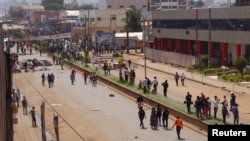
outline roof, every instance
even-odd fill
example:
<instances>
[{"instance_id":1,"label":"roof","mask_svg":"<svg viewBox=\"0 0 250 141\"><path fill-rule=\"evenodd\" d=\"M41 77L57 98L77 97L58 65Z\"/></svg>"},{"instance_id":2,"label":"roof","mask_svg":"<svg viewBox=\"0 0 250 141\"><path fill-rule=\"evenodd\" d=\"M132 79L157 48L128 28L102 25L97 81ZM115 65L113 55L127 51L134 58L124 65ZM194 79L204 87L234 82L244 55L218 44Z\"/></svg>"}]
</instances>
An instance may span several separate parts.
<instances>
[{"instance_id":1,"label":"roof","mask_svg":"<svg viewBox=\"0 0 250 141\"><path fill-rule=\"evenodd\" d=\"M133 38L131 37L136 38L139 40L142 40L143 34L143 32L129 32L129 38ZM115 37L118 38L122 38L127 37L127 33L125 32L123 33L115 33Z\"/></svg>"},{"instance_id":2,"label":"roof","mask_svg":"<svg viewBox=\"0 0 250 141\"><path fill-rule=\"evenodd\" d=\"M44 6L36 5L34 6L22 6L21 5L22 9L29 10L44 10Z\"/></svg>"}]
</instances>

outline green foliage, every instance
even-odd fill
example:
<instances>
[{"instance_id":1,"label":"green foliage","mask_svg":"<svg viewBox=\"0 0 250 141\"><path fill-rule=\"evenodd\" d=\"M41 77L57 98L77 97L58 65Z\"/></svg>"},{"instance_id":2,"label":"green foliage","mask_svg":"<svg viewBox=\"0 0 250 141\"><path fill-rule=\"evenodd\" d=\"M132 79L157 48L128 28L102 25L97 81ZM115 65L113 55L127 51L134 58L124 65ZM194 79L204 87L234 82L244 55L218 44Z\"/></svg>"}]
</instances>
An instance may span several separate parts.
<instances>
[{"instance_id":1,"label":"green foliage","mask_svg":"<svg viewBox=\"0 0 250 141\"><path fill-rule=\"evenodd\" d=\"M56 3L49 3L44 6L45 8L45 10L63 10L64 8L64 6Z\"/></svg>"},{"instance_id":2,"label":"green foliage","mask_svg":"<svg viewBox=\"0 0 250 141\"><path fill-rule=\"evenodd\" d=\"M84 59L85 65L86 67L89 60L89 50L87 46L84 51Z\"/></svg>"},{"instance_id":3,"label":"green foliage","mask_svg":"<svg viewBox=\"0 0 250 141\"><path fill-rule=\"evenodd\" d=\"M206 68L208 65L208 60L209 56L207 55L202 55L201 58L202 63L205 64Z\"/></svg>"},{"instance_id":4,"label":"green foliage","mask_svg":"<svg viewBox=\"0 0 250 141\"><path fill-rule=\"evenodd\" d=\"M10 31L10 35L14 38L19 39L23 39L24 35L20 29L11 29Z\"/></svg>"},{"instance_id":5,"label":"green foliage","mask_svg":"<svg viewBox=\"0 0 250 141\"><path fill-rule=\"evenodd\" d=\"M239 71L237 70L231 70L227 71L221 71L216 74L219 76L223 75L221 74L231 75L239 73Z\"/></svg>"},{"instance_id":6,"label":"green foliage","mask_svg":"<svg viewBox=\"0 0 250 141\"><path fill-rule=\"evenodd\" d=\"M128 30L130 32L138 32L142 31L141 20L141 12L140 10L135 8L136 7L132 7L131 10L127 11L126 16L127 16L125 20L124 18L123 21L126 23L125 28L126 32Z\"/></svg>"},{"instance_id":7,"label":"green foliage","mask_svg":"<svg viewBox=\"0 0 250 141\"><path fill-rule=\"evenodd\" d=\"M239 70L239 71L242 75L242 79L244 74L243 71L247 64L247 60L245 58L239 57L240 58L236 58L233 62L233 66L238 70Z\"/></svg>"},{"instance_id":8,"label":"green foliage","mask_svg":"<svg viewBox=\"0 0 250 141\"><path fill-rule=\"evenodd\" d=\"M140 80L138 86L139 89L142 89L142 80Z\"/></svg>"},{"instance_id":9,"label":"green foliage","mask_svg":"<svg viewBox=\"0 0 250 141\"><path fill-rule=\"evenodd\" d=\"M244 78L244 80L249 82L250 80L250 75L244 75L243 80Z\"/></svg>"},{"instance_id":10,"label":"green foliage","mask_svg":"<svg viewBox=\"0 0 250 141\"><path fill-rule=\"evenodd\" d=\"M199 65L197 64L193 64L191 65L193 69L198 69L199 67Z\"/></svg>"},{"instance_id":11,"label":"green foliage","mask_svg":"<svg viewBox=\"0 0 250 141\"><path fill-rule=\"evenodd\" d=\"M81 10L87 10L96 9L93 4L83 4L78 7L80 11Z\"/></svg>"}]
</instances>

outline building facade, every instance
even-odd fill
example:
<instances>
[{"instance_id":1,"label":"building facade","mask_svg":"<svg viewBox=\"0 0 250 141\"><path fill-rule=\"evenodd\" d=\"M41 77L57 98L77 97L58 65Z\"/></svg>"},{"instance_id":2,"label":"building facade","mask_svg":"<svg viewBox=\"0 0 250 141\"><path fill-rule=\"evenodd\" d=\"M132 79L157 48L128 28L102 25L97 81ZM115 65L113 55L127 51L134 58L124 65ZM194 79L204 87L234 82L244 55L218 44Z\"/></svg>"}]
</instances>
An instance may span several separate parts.
<instances>
[{"instance_id":1,"label":"building facade","mask_svg":"<svg viewBox=\"0 0 250 141\"><path fill-rule=\"evenodd\" d=\"M235 3L236 6L250 6L250 0L236 0Z\"/></svg>"},{"instance_id":2,"label":"building facade","mask_svg":"<svg viewBox=\"0 0 250 141\"><path fill-rule=\"evenodd\" d=\"M164 56L166 60L160 60L160 61L172 63L181 65L186 66L190 66L196 62L193 60L199 61L202 55L209 55L215 62L209 62L217 66L231 66L234 59L238 57L243 57L247 59L248 63L250 62L250 43L249 39L250 33L250 18L249 11L250 7L247 6L243 7L235 7L204 9L176 10L165 11L161 11L153 12L153 25L154 45L152 49L156 51L160 51L161 54L168 53L167 57Z\"/></svg>"},{"instance_id":3,"label":"building facade","mask_svg":"<svg viewBox=\"0 0 250 141\"><path fill-rule=\"evenodd\" d=\"M99 7L97 8L102 9L124 9L132 7L136 7L137 9L141 9L142 11L146 11L150 8L148 8L149 0L99 0Z\"/></svg>"}]
</instances>

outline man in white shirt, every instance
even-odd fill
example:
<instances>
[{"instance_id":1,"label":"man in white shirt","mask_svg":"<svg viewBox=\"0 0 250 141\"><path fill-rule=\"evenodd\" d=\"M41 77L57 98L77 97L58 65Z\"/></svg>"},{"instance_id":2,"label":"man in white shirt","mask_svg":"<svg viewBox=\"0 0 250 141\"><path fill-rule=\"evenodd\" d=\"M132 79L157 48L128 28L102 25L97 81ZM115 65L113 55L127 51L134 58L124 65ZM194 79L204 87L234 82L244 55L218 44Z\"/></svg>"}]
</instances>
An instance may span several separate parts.
<instances>
[{"instance_id":1,"label":"man in white shirt","mask_svg":"<svg viewBox=\"0 0 250 141\"><path fill-rule=\"evenodd\" d=\"M218 118L217 117L217 113L220 100L220 99L217 98L217 96L214 96L213 104L214 106L214 119Z\"/></svg>"},{"instance_id":2,"label":"man in white shirt","mask_svg":"<svg viewBox=\"0 0 250 141\"><path fill-rule=\"evenodd\" d=\"M143 93L145 94L147 90L147 85L148 87L147 83L148 85L148 80L146 76L142 83L143 87Z\"/></svg>"},{"instance_id":3,"label":"man in white shirt","mask_svg":"<svg viewBox=\"0 0 250 141\"><path fill-rule=\"evenodd\" d=\"M157 92L158 81L156 75L152 81L153 87L153 93L156 94Z\"/></svg>"}]
</instances>

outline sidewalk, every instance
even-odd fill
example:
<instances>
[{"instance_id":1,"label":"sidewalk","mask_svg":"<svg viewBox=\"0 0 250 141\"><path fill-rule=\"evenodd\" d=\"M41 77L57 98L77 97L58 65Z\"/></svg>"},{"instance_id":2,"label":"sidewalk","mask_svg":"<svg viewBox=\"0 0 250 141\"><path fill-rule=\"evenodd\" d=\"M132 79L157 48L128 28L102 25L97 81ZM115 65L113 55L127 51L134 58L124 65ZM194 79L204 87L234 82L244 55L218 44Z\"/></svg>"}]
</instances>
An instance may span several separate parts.
<instances>
[{"instance_id":1,"label":"sidewalk","mask_svg":"<svg viewBox=\"0 0 250 141\"><path fill-rule=\"evenodd\" d=\"M144 66L145 64L144 54L136 53L131 49L130 54L124 53L124 60L126 61L131 58L132 64L132 68L130 68L135 70L136 74L135 85L139 84L139 81L145 79L145 69L146 71L146 76L152 80L154 76L158 76L157 77L159 84L163 82L167 79L170 85L168 92L168 97L174 100L181 102L185 101L186 92L191 92L193 102L200 93L204 93L206 97L209 97L212 101L215 95L223 101L223 96L226 96L228 101L230 101L230 91L234 91L236 95L236 102L239 103L240 117L240 123L250 123L250 111L248 107L248 101L250 101L250 88L249 88L236 84L217 79L217 77L209 76L205 76L201 74L197 73L188 72L188 70L184 68L178 67L173 66L169 64L154 62L148 59L146 61L146 70ZM177 71L179 74L184 73L186 77L185 84L184 86L175 86L174 75ZM99 57L105 59L103 60L118 62L118 58L113 58L111 54L104 54ZM218 118L222 119L221 110L221 104L217 115ZM233 116L230 111L231 116L226 121L233 124ZM162 94L163 89L160 84L158 87L158 93ZM119 75L118 71L111 71L111 75ZM213 106L212 104L211 112L211 116L213 116Z\"/></svg>"}]
</instances>

